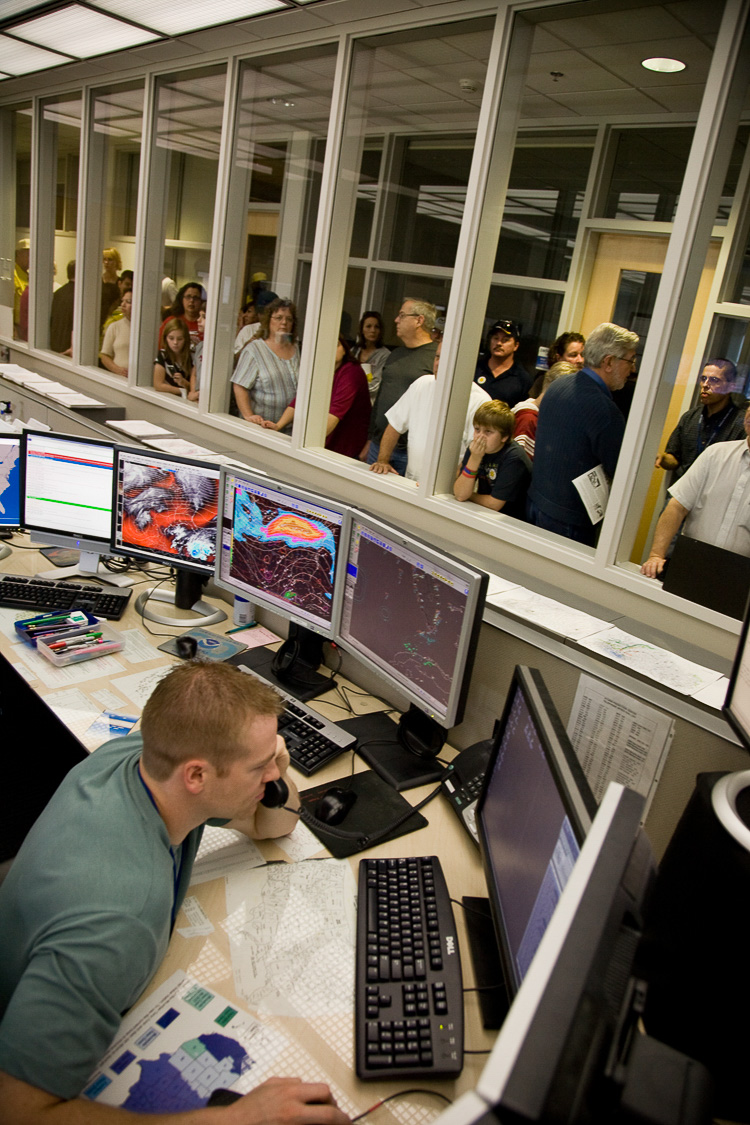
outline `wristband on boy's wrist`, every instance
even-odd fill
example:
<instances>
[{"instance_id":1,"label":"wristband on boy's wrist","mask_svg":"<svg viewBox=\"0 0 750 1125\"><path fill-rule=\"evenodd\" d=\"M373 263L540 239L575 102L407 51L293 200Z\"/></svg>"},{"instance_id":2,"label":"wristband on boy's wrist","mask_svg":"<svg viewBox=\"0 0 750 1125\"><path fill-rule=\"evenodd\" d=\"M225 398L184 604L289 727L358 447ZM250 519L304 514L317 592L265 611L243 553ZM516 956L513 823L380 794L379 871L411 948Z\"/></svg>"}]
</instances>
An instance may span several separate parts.
<instances>
[{"instance_id":1,"label":"wristband on boy's wrist","mask_svg":"<svg viewBox=\"0 0 750 1125\"><path fill-rule=\"evenodd\" d=\"M462 469L462 475L472 478L476 477L478 473L478 469L473 471L464 466Z\"/></svg>"}]
</instances>

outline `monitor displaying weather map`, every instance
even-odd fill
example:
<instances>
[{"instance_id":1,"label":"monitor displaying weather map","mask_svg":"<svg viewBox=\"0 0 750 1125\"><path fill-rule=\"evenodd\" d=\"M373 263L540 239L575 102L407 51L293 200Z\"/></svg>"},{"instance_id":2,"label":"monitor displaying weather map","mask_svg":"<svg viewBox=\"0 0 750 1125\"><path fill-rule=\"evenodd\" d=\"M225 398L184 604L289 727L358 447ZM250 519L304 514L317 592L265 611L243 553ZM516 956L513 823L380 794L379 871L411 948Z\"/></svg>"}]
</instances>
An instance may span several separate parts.
<instances>
[{"instance_id":1,"label":"monitor displaying weather map","mask_svg":"<svg viewBox=\"0 0 750 1125\"><path fill-rule=\"evenodd\" d=\"M352 514L338 643L403 688L419 707L445 726L453 725L464 700L486 589L486 576L455 559L426 546L418 540L361 513Z\"/></svg>"},{"instance_id":2,"label":"monitor displaying weather map","mask_svg":"<svg viewBox=\"0 0 750 1125\"><path fill-rule=\"evenodd\" d=\"M336 572L342 528L346 517L346 508L297 488L234 470L226 470L224 475L220 557L216 573L218 584L251 601L258 602L317 632L330 636L335 605Z\"/></svg>"},{"instance_id":3,"label":"monitor displaying weather map","mask_svg":"<svg viewBox=\"0 0 750 1125\"><path fill-rule=\"evenodd\" d=\"M149 453L116 447L114 472L115 482L113 533L112 550L119 554L140 557L152 562L178 566L204 574L212 574L215 562L220 473L218 465L157 453Z\"/></svg>"},{"instance_id":4,"label":"monitor displaying weather map","mask_svg":"<svg viewBox=\"0 0 750 1125\"><path fill-rule=\"evenodd\" d=\"M17 529L21 526L20 504L21 500L20 477L20 435L0 434L0 528Z\"/></svg>"}]
</instances>

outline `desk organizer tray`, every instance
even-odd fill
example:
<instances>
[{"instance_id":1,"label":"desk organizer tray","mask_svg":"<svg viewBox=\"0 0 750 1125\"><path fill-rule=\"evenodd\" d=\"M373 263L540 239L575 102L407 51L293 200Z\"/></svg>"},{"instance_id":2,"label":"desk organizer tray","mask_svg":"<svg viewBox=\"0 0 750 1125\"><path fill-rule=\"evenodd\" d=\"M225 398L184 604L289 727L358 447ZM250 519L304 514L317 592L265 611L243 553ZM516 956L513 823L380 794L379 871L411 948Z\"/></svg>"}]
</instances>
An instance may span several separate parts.
<instances>
[{"instance_id":1,"label":"desk organizer tray","mask_svg":"<svg viewBox=\"0 0 750 1125\"><path fill-rule=\"evenodd\" d=\"M33 647L37 647L38 640L48 630L47 640L51 641L57 633L61 637L66 634L80 629L84 631L100 627L98 617L82 609L69 609L71 610L37 614L31 618L16 621L14 627L16 632L22 640Z\"/></svg>"},{"instance_id":2,"label":"desk organizer tray","mask_svg":"<svg viewBox=\"0 0 750 1125\"><path fill-rule=\"evenodd\" d=\"M99 621L90 628L78 628L46 642L41 640L37 642L37 651L57 667L62 667L119 651L123 648L123 642L119 635Z\"/></svg>"}]
</instances>

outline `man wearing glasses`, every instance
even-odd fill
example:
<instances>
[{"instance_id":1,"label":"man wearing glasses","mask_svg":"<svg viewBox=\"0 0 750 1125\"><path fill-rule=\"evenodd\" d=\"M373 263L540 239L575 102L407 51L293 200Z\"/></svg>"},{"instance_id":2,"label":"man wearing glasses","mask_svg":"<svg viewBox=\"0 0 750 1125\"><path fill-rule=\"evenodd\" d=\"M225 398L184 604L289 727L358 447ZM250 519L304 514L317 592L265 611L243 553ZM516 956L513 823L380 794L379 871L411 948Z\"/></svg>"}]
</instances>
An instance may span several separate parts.
<instances>
[{"instance_id":1,"label":"man wearing glasses","mask_svg":"<svg viewBox=\"0 0 750 1125\"><path fill-rule=\"evenodd\" d=\"M392 351L383 368L382 379L373 405L369 433L369 447L366 454L362 454L368 464L374 464L378 459L380 441L388 424L386 413L401 397L416 379L425 374L432 374L437 345L431 335L438 314L435 306L425 301L405 298L395 319L396 329L401 345ZM405 475L407 464L407 434L400 437L389 462L400 475Z\"/></svg>"},{"instance_id":2,"label":"man wearing glasses","mask_svg":"<svg viewBox=\"0 0 750 1125\"><path fill-rule=\"evenodd\" d=\"M624 417L613 400L613 393L622 388L634 367L639 336L613 323L602 323L591 332L584 347L585 365L580 371L560 378L549 387L539 408L532 485L528 495L527 518L537 526L591 546L596 544L598 525L593 525L573 481L601 464L607 477L612 478L617 464L625 426Z\"/></svg>"},{"instance_id":3,"label":"man wearing glasses","mask_svg":"<svg viewBox=\"0 0 750 1125\"><path fill-rule=\"evenodd\" d=\"M474 382L494 400L501 400L511 407L527 398L533 381L531 376L522 365L517 362L515 357L520 343L520 327L514 322L506 318L494 322L487 335L486 352L480 355L474 378Z\"/></svg>"},{"instance_id":4,"label":"man wearing glasses","mask_svg":"<svg viewBox=\"0 0 750 1125\"><path fill-rule=\"evenodd\" d=\"M741 394L733 394L737 379L736 366L726 358L709 359L699 378L700 398L697 406L683 414L667 442L665 452L656 457L655 467L673 471L673 482L679 479L705 449L717 442L734 441L744 438L744 416L747 402Z\"/></svg>"}]
</instances>

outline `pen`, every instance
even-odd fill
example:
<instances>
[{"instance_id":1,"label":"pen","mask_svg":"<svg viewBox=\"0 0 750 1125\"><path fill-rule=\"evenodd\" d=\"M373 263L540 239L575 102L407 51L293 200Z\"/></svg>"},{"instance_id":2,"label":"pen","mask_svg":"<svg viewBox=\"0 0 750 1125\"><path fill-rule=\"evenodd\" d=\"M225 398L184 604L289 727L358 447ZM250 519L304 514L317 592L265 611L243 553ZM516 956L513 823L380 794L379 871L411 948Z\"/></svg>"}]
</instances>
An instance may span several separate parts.
<instances>
[{"instance_id":1,"label":"pen","mask_svg":"<svg viewBox=\"0 0 750 1125\"><path fill-rule=\"evenodd\" d=\"M225 631L225 635L229 635L243 630L252 628L256 627L258 623L257 621L254 621Z\"/></svg>"},{"instance_id":2,"label":"pen","mask_svg":"<svg viewBox=\"0 0 750 1125\"><path fill-rule=\"evenodd\" d=\"M60 640L52 642L47 646L54 650L60 649L63 650L74 647L78 647L82 644L87 644L91 642L100 642L102 638L102 633L98 632L74 637L69 640Z\"/></svg>"},{"instance_id":3,"label":"pen","mask_svg":"<svg viewBox=\"0 0 750 1125\"><path fill-rule=\"evenodd\" d=\"M65 655L72 651L92 651L97 646L104 645L108 643L103 637L97 640L87 640L77 644L66 645L63 647L56 647L52 650L55 655Z\"/></svg>"}]
</instances>

